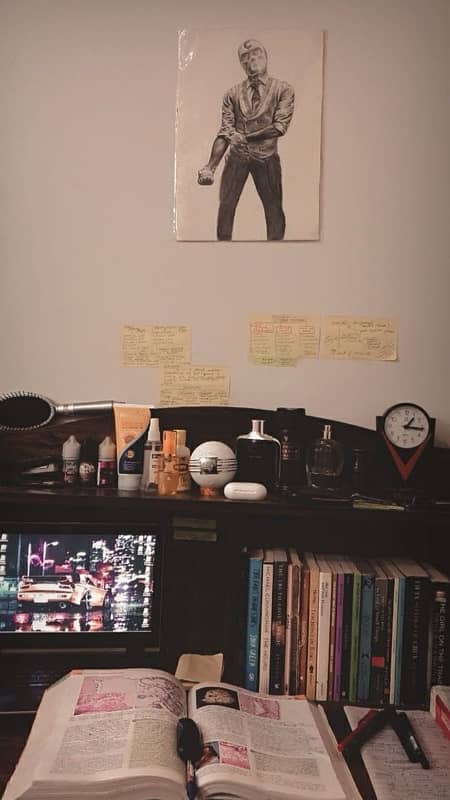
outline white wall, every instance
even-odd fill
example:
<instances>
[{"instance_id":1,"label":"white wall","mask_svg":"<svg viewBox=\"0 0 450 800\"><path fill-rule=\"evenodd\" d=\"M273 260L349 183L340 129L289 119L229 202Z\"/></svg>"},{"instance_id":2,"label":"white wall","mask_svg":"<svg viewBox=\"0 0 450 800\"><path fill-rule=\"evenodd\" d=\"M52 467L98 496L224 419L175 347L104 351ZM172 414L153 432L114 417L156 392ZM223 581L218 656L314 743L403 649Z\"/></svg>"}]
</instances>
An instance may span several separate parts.
<instances>
[{"instance_id":1,"label":"white wall","mask_svg":"<svg viewBox=\"0 0 450 800\"><path fill-rule=\"evenodd\" d=\"M22 388L46 394L59 402L110 398L158 403L159 370L120 367L120 326L125 323L191 324L194 362L228 364L232 374L231 404L268 407L302 405L311 413L374 428L376 414L398 400L416 400L438 419L438 442L450 444L449 297L450 208L449 3L443 0L248 0L82 0L0 0L0 337L0 392ZM327 30L323 135L321 241L308 243L176 243L172 229L177 32L178 28L253 26L255 17L268 28L312 27ZM299 312L395 316L399 327L399 360L395 363L307 360L290 369L251 368L246 359L247 320L251 313Z\"/></svg>"}]
</instances>

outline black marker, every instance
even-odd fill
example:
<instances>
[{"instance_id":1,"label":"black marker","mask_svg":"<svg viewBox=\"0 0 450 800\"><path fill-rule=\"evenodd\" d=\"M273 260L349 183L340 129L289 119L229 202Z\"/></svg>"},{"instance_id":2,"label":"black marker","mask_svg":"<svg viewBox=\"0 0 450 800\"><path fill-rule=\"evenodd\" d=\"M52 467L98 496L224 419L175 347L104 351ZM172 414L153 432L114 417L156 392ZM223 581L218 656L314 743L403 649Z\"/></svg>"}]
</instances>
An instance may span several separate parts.
<instances>
[{"instance_id":1,"label":"black marker","mask_svg":"<svg viewBox=\"0 0 450 800\"><path fill-rule=\"evenodd\" d=\"M418 741L410 721L403 711L392 716L392 724L411 762L420 763L424 769L430 769L430 764Z\"/></svg>"}]
</instances>

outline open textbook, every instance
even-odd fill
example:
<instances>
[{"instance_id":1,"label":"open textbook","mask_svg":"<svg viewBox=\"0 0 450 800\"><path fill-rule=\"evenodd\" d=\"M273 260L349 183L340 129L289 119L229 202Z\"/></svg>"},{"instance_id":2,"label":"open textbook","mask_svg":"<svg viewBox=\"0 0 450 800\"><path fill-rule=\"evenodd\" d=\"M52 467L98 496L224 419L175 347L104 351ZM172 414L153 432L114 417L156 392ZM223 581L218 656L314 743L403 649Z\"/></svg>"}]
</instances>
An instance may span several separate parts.
<instances>
[{"instance_id":1,"label":"open textbook","mask_svg":"<svg viewBox=\"0 0 450 800\"><path fill-rule=\"evenodd\" d=\"M74 671L48 689L44 695L25 749L4 794L4 800L78 800L82 796L84 800L173 800L184 800L186 768L176 752L176 728L179 718L189 716L196 722L202 736L203 752L195 766L199 798L272 800L294 798L298 800L352 800L360 797L341 755L336 752L336 745L322 710L302 698L259 695L225 683L199 683L186 693L180 682L167 672L150 669Z\"/></svg>"}]
</instances>

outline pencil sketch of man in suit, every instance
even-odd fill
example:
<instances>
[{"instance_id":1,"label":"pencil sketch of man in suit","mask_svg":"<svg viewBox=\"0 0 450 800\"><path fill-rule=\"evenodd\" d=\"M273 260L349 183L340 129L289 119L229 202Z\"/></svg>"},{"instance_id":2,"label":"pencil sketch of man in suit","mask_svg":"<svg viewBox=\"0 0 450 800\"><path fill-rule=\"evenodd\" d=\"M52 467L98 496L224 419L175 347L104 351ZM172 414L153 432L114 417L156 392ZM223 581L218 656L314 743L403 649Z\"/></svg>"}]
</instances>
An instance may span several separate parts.
<instances>
[{"instance_id":1,"label":"pencil sketch of man in suit","mask_svg":"<svg viewBox=\"0 0 450 800\"><path fill-rule=\"evenodd\" d=\"M236 207L250 173L264 209L268 240L283 240L285 232L286 222L282 204L282 176L280 159L278 153L278 138L286 134L294 112L294 89L288 83L269 76L267 70L268 60L267 51L258 40L248 39L238 47L238 58L248 78L225 93L222 105L222 124L213 143L209 161L198 173L198 184L203 185L213 185L215 172L223 157L228 150L221 178L217 227L217 239L224 241L231 240Z\"/></svg>"}]
</instances>

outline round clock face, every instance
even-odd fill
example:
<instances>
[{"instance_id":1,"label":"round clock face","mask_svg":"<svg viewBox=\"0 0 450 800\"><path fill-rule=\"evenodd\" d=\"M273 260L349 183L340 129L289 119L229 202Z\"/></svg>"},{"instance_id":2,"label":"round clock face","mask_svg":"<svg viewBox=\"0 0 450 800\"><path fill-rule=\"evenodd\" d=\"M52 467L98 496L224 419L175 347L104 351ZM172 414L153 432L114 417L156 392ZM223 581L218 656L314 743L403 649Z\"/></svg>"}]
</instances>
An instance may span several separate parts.
<instances>
[{"instance_id":1,"label":"round clock face","mask_svg":"<svg viewBox=\"0 0 450 800\"><path fill-rule=\"evenodd\" d=\"M397 447L407 449L416 448L422 444L428 437L430 428L428 416L419 406L409 403L403 403L394 406L386 412L384 419L384 431L387 438L391 443Z\"/></svg>"}]
</instances>

